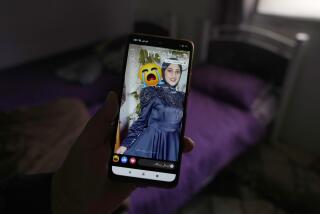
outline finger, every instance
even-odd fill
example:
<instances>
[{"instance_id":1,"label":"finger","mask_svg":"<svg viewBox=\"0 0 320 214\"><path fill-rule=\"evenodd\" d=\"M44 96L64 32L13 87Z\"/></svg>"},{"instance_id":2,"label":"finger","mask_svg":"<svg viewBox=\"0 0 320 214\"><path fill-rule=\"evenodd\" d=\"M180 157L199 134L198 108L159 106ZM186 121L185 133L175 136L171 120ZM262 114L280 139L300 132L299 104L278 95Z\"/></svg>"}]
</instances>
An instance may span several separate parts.
<instances>
[{"instance_id":1,"label":"finger","mask_svg":"<svg viewBox=\"0 0 320 214\"><path fill-rule=\"evenodd\" d=\"M111 135L114 130L115 123L115 119L116 119L118 114L119 108L118 98L116 93L112 91L108 94L108 96L105 103L104 104L88 123L81 135L79 140L91 145L88 145L94 147L95 147L106 143L107 139L109 139Z\"/></svg>"},{"instance_id":2,"label":"finger","mask_svg":"<svg viewBox=\"0 0 320 214\"><path fill-rule=\"evenodd\" d=\"M192 139L188 137L184 136L183 145L183 153L187 153L193 150L195 144L194 143Z\"/></svg>"}]
</instances>

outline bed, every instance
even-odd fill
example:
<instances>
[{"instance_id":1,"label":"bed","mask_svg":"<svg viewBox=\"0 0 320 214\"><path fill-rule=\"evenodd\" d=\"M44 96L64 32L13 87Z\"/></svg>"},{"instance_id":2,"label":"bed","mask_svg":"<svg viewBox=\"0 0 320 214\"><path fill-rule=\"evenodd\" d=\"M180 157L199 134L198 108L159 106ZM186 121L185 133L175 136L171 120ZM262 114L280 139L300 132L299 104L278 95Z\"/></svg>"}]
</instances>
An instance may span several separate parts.
<instances>
[{"instance_id":1,"label":"bed","mask_svg":"<svg viewBox=\"0 0 320 214\"><path fill-rule=\"evenodd\" d=\"M283 98L288 96L297 73L296 69L302 58L305 41L290 39L267 30L245 25L238 26L225 26L206 29L202 37L203 43L200 50L202 65L198 66L193 69L192 85L188 100L186 135L194 139L196 143L194 151L183 156L180 181L177 187L173 189L145 188L138 189L131 195L129 213L175 213L199 191L212 181L219 171L226 166L239 155L268 135L273 135L281 121L281 109L285 108L287 101Z\"/></svg>"},{"instance_id":2,"label":"bed","mask_svg":"<svg viewBox=\"0 0 320 214\"><path fill-rule=\"evenodd\" d=\"M194 67L191 88L188 100L186 135L192 137L196 143L194 151L183 156L180 181L177 187L173 189L147 188L138 188L130 197L129 213L176 213L192 196L203 188L216 176L218 172L239 155L247 150L252 145L259 142L268 133L273 135L281 124L282 112L287 102L286 98L297 75L296 69L303 54L304 41L300 39L290 39L266 30L250 26L242 25L238 26L206 27L203 33L200 48L200 54L201 64ZM95 82L89 85L82 85L65 81L55 75L55 65L41 62L32 65L9 69L0 73L0 110L7 111L23 106L27 107L36 106L61 97L76 98L85 104L88 112L93 115L99 107L110 90L119 90L121 77L120 73L109 71L103 72ZM51 166L50 171L58 168L61 161L57 161L55 166ZM19 171L25 173L31 170L25 167ZM69 148L73 138L69 141L65 147ZM51 142L51 149L55 144ZM87 120L83 119L82 124ZM31 172L41 172L34 170Z\"/></svg>"}]
</instances>

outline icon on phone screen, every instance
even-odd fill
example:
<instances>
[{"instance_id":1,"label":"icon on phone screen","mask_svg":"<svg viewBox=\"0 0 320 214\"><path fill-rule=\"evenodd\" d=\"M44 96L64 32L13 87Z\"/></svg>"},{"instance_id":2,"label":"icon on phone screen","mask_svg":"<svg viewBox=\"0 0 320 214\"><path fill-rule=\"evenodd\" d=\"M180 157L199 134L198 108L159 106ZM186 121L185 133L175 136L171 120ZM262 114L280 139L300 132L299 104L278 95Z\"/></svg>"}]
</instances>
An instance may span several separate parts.
<instances>
[{"instance_id":1,"label":"icon on phone screen","mask_svg":"<svg viewBox=\"0 0 320 214\"><path fill-rule=\"evenodd\" d=\"M125 164L126 162L127 164L128 158L126 156L122 156L124 157L121 157L121 163Z\"/></svg>"},{"instance_id":2,"label":"icon on phone screen","mask_svg":"<svg viewBox=\"0 0 320 214\"><path fill-rule=\"evenodd\" d=\"M118 155L114 155L113 158L113 162L119 162L119 156Z\"/></svg>"},{"instance_id":3,"label":"icon on phone screen","mask_svg":"<svg viewBox=\"0 0 320 214\"><path fill-rule=\"evenodd\" d=\"M136 158L132 157L131 157L129 161L131 165L135 165L136 163Z\"/></svg>"}]
</instances>

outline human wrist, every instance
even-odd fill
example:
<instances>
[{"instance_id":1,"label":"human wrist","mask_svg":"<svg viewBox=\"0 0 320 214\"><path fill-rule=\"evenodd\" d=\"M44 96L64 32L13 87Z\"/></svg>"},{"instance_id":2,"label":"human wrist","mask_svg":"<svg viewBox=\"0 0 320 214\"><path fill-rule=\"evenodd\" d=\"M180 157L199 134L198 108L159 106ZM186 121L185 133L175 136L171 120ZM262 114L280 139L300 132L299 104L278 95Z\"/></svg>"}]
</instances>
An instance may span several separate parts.
<instances>
[{"instance_id":1,"label":"human wrist","mask_svg":"<svg viewBox=\"0 0 320 214\"><path fill-rule=\"evenodd\" d=\"M61 174L57 173L53 176L52 181L52 210L52 214L68 214L70 213L85 214L85 203L70 193L68 186L64 183L63 184Z\"/></svg>"}]
</instances>

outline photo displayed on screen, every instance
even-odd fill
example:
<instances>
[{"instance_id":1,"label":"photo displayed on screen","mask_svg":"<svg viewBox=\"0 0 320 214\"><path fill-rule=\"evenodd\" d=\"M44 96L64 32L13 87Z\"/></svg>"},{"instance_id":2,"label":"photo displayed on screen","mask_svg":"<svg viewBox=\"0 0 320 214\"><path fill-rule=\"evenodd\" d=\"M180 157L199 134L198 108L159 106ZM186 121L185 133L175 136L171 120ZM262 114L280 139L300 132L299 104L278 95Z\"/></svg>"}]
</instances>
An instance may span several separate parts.
<instances>
[{"instance_id":1,"label":"photo displayed on screen","mask_svg":"<svg viewBox=\"0 0 320 214\"><path fill-rule=\"evenodd\" d=\"M180 136L182 125L184 102L187 83L188 71L190 52L165 48L133 44L129 45L122 99L114 153L119 154L160 160L173 161L177 161L179 156Z\"/></svg>"}]
</instances>

